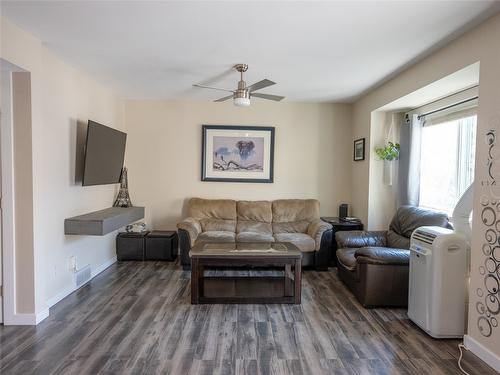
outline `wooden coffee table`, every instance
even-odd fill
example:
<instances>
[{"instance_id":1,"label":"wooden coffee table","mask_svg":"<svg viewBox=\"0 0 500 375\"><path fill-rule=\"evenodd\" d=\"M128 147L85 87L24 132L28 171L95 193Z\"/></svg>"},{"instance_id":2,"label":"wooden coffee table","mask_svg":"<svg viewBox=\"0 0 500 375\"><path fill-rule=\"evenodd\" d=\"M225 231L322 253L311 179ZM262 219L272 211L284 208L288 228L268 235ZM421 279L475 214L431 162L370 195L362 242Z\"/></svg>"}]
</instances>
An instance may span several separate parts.
<instances>
[{"instance_id":1,"label":"wooden coffee table","mask_svg":"<svg viewBox=\"0 0 500 375\"><path fill-rule=\"evenodd\" d=\"M201 243L194 246L189 253L191 260L191 304L220 303L227 304L234 303L280 303L301 304L301 263L302 253L296 246L290 243ZM205 267L236 267L240 268L251 267L276 267L283 268L283 276L205 276Z\"/></svg>"}]
</instances>

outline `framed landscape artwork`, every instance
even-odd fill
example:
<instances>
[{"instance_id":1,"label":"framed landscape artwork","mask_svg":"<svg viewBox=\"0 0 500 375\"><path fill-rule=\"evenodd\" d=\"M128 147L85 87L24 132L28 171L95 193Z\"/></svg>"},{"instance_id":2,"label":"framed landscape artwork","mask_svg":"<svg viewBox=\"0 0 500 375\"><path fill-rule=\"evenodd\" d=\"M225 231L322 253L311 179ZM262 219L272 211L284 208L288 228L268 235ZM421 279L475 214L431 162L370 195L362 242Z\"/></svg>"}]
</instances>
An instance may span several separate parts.
<instances>
[{"instance_id":1,"label":"framed landscape artwork","mask_svg":"<svg viewBox=\"0 0 500 375\"><path fill-rule=\"evenodd\" d=\"M254 182L261 183L273 183L274 141L275 127L202 125L202 181Z\"/></svg>"},{"instance_id":2,"label":"framed landscape artwork","mask_svg":"<svg viewBox=\"0 0 500 375\"><path fill-rule=\"evenodd\" d=\"M354 151L353 160L356 161L361 161L365 159L365 138L361 138L354 141Z\"/></svg>"}]
</instances>

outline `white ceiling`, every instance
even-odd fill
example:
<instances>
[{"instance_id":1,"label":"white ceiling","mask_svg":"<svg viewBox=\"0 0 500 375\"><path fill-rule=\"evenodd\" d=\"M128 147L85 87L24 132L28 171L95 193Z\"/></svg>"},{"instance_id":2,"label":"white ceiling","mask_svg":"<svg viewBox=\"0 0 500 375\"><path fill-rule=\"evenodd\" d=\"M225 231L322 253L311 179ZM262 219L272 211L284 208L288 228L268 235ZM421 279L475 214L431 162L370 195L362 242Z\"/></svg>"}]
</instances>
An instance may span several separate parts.
<instances>
[{"instance_id":1,"label":"white ceiling","mask_svg":"<svg viewBox=\"0 0 500 375\"><path fill-rule=\"evenodd\" d=\"M239 76L230 67L239 62L250 64L245 80L250 84L266 77L279 84L261 91L286 96L288 100L313 101L350 101L498 11L500 2L492 1L310 2L250 2L236 1L228 2L70 1L60 2L38 1L1 1L1 14L42 40L50 50L65 60L119 90L123 96L131 98L201 98L216 99L225 93L192 88L193 82L234 89Z\"/></svg>"}]
</instances>

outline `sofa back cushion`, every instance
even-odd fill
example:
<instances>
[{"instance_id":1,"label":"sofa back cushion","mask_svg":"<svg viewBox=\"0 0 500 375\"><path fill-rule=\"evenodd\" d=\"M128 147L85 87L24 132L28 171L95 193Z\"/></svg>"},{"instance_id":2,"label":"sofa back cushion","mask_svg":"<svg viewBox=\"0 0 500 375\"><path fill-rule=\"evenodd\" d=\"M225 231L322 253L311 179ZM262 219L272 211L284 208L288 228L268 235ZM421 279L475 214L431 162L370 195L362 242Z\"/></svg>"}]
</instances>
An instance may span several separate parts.
<instances>
[{"instance_id":1,"label":"sofa back cushion","mask_svg":"<svg viewBox=\"0 0 500 375\"><path fill-rule=\"evenodd\" d=\"M210 199L192 198L189 202L189 215L199 220L203 231L229 231L236 232L236 221L237 217L236 208L236 201L223 199Z\"/></svg>"},{"instance_id":2,"label":"sofa back cushion","mask_svg":"<svg viewBox=\"0 0 500 375\"><path fill-rule=\"evenodd\" d=\"M309 224L313 221L319 219L320 215L319 210L319 201L312 199L303 200L301 199L285 199L283 200L276 200L272 202L272 223L273 233L306 233Z\"/></svg>"},{"instance_id":3,"label":"sofa back cushion","mask_svg":"<svg viewBox=\"0 0 500 375\"><path fill-rule=\"evenodd\" d=\"M237 201L237 233L248 232L259 232L268 234L272 234L272 204L268 201Z\"/></svg>"},{"instance_id":4,"label":"sofa back cushion","mask_svg":"<svg viewBox=\"0 0 500 375\"><path fill-rule=\"evenodd\" d=\"M391 248L405 249L409 249L410 245L410 239L399 234L391 230L387 231L387 246Z\"/></svg>"},{"instance_id":5,"label":"sofa back cushion","mask_svg":"<svg viewBox=\"0 0 500 375\"><path fill-rule=\"evenodd\" d=\"M451 228L447 214L432 211L412 206L402 206L397 210L396 214L392 220L389 230L409 239L416 228L423 226L437 226ZM390 241L388 245L392 247Z\"/></svg>"}]
</instances>

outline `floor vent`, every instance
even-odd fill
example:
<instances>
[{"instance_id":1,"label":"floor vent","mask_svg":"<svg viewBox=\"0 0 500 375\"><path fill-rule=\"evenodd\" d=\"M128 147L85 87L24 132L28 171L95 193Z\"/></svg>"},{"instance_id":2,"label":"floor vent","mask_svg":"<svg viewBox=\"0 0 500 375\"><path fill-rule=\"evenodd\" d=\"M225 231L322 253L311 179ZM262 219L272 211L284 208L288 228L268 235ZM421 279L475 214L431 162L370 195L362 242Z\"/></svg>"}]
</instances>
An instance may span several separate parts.
<instances>
[{"instance_id":1,"label":"floor vent","mask_svg":"<svg viewBox=\"0 0 500 375\"><path fill-rule=\"evenodd\" d=\"M89 281L90 281L91 277L91 269L90 265L88 265L76 271L75 276L76 282L76 286L77 288L83 285Z\"/></svg>"}]
</instances>

